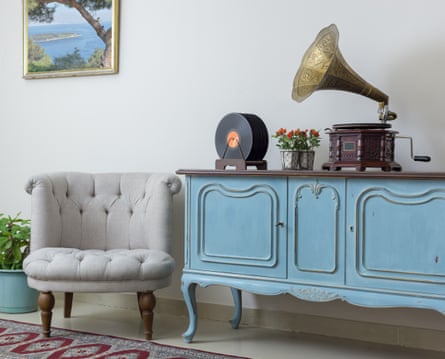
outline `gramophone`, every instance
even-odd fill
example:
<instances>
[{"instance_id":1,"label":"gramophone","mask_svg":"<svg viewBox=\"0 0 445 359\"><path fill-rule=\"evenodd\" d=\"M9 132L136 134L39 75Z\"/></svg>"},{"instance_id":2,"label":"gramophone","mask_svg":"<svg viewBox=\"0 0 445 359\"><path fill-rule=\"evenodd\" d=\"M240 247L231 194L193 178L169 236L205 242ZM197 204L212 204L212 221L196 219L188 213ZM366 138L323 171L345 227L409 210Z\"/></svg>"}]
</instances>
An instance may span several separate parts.
<instances>
[{"instance_id":1,"label":"gramophone","mask_svg":"<svg viewBox=\"0 0 445 359\"><path fill-rule=\"evenodd\" d=\"M389 110L389 99L387 95L364 80L350 67L344 59L338 47L339 33L335 23L321 30L313 43L304 54L301 65L294 79L292 97L296 102L301 102L311 95L316 90L339 90L359 94L374 100L378 102L378 113L380 122L372 123L354 123L334 124L331 129L327 129L329 136L329 161L323 164L322 168L328 170L339 170L344 167L355 167L358 171L363 171L369 167L380 168L384 171L401 171L401 166L394 159L394 141L396 137L410 139L411 158L416 161L430 161L430 156L413 156L413 147L411 137L396 136L399 132L390 130L391 124L387 122L397 119L397 114Z\"/></svg>"}]
</instances>

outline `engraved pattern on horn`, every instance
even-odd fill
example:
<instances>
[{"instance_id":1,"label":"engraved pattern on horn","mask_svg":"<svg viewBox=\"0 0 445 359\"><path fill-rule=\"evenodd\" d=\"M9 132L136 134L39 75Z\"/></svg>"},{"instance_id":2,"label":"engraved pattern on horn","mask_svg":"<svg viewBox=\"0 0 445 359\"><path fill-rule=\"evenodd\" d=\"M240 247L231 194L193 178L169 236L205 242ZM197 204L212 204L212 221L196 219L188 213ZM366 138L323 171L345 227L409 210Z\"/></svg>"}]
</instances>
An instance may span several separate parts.
<instances>
[{"instance_id":1,"label":"engraved pattern on horn","mask_svg":"<svg viewBox=\"0 0 445 359\"><path fill-rule=\"evenodd\" d=\"M388 96L367 82L354 71L344 59L338 47L339 31L334 23L320 31L315 40L306 51L293 82L292 98L297 102L301 102L311 95L314 91L327 89L338 90L355 93L372 99L384 105L388 105Z\"/></svg>"}]
</instances>

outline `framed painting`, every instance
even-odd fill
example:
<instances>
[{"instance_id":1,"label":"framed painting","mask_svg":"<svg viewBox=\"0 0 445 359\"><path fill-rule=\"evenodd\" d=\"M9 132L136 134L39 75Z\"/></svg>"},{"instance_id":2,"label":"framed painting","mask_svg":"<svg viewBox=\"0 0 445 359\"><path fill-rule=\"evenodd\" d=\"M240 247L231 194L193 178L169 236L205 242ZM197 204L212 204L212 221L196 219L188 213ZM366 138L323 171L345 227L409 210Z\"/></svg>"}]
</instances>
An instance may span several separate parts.
<instances>
[{"instance_id":1,"label":"framed painting","mask_svg":"<svg viewBox=\"0 0 445 359\"><path fill-rule=\"evenodd\" d=\"M119 0L23 0L23 77L27 79L114 74L118 72L119 32Z\"/></svg>"}]
</instances>

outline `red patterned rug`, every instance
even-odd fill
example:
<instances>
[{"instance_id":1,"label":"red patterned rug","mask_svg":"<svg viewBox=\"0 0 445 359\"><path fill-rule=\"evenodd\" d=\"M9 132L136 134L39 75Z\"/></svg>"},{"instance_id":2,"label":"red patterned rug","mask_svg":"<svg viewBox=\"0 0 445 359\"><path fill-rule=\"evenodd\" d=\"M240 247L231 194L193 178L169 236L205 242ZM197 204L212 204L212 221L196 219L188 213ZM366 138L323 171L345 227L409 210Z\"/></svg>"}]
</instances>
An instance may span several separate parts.
<instances>
[{"instance_id":1,"label":"red patterned rug","mask_svg":"<svg viewBox=\"0 0 445 359\"><path fill-rule=\"evenodd\" d=\"M239 359L248 359L235 356L214 353L178 347L159 344L151 341L133 340L119 337L99 335L95 334L56 328L52 327L52 334L50 338L45 338L40 335L41 326L37 325L0 319L0 359L78 359L82 358L109 359L214 359L234 358Z\"/></svg>"}]
</instances>

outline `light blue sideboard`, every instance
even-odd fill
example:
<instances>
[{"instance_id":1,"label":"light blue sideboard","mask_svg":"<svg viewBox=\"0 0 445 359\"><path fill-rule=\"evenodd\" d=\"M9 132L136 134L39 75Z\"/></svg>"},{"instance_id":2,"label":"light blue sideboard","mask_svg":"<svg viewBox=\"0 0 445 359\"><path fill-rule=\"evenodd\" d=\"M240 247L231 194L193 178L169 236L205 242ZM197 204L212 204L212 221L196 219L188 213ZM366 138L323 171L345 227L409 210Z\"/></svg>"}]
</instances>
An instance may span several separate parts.
<instances>
[{"instance_id":1,"label":"light blue sideboard","mask_svg":"<svg viewBox=\"0 0 445 359\"><path fill-rule=\"evenodd\" d=\"M189 326L183 337L186 342L192 341L197 329L197 306L195 294L196 286L223 285L231 288L234 300L234 315L231 322L233 329L238 327L242 313L241 290L264 295L287 293L304 300L317 301L343 300L356 305L378 307L407 307L430 308L445 313L445 173L402 173L345 171L341 172L328 172L204 170L180 170L176 172L186 176L185 262L182 278L182 289L189 313Z\"/></svg>"}]
</instances>

